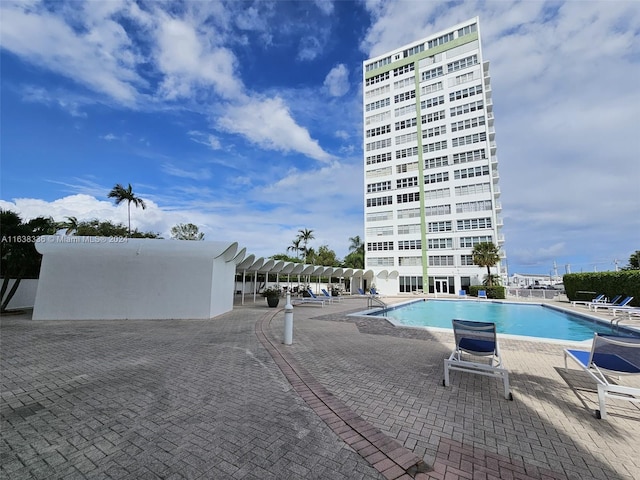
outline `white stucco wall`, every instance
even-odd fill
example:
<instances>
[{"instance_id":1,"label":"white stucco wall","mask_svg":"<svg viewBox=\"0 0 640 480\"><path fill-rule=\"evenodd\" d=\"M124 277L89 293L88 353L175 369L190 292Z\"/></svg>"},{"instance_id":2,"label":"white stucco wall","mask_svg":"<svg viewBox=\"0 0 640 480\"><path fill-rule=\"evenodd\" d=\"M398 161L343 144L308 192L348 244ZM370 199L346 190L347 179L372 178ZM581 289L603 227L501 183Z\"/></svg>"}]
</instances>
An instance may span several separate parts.
<instances>
[{"instance_id":1,"label":"white stucco wall","mask_svg":"<svg viewBox=\"0 0 640 480\"><path fill-rule=\"evenodd\" d=\"M231 310L233 306L234 259L238 244L227 242L205 242L147 239L125 239L120 243L110 243L104 240L97 241L95 237L51 237L37 244L38 251L43 254L42 264L33 315L33 320L67 319L197 319L210 318Z\"/></svg>"},{"instance_id":2,"label":"white stucco wall","mask_svg":"<svg viewBox=\"0 0 640 480\"><path fill-rule=\"evenodd\" d=\"M38 282L38 279L22 279L15 294L9 302L7 309L11 310L12 309L31 308L34 306ZM7 292L9 292L16 280L10 279L8 285ZM3 281L0 278L0 283Z\"/></svg>"}]
</instances>

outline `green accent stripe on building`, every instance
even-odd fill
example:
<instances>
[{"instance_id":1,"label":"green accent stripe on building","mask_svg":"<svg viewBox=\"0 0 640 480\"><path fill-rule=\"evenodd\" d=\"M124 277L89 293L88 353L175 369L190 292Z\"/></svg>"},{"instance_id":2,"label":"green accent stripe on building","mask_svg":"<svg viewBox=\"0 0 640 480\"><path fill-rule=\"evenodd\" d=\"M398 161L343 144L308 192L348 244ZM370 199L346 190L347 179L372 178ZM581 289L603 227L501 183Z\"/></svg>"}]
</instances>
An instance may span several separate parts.
<instances>
[{"instance_id":1,"label":"green accent stripe on building","mask_svg":"<svg viewBox=\"0 0 640 480\"><path fill-rule=\"evenodd\" d=\"M425 193L424 170L422 132L421 110L420 99L420 75L418 65L416 59L415 72L415 86L416 92L415 96L416 100L417 128L418 160L418 176L420 200L420 220L421 242L421 256L422 266L423 288L426 284L428 290L428 269L427 234L427 230L425 210Z\"/></svg>"}]
</instances>

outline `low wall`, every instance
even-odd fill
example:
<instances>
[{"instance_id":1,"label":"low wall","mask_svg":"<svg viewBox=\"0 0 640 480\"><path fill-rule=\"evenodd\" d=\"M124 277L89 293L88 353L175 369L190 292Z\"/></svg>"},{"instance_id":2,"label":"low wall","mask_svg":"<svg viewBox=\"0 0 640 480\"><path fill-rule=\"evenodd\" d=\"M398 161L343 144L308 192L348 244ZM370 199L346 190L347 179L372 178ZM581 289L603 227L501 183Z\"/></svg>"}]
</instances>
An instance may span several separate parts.
<instances>
[{"instance_id":1,"label":"low wall","mask_svg":"<svg viewBox=\"0 0 640 480\"><path fill-rule=\"evenodd\" d=\"M38 279L22 279L15 294L9 302L7 309L33 308L35 304L36 292L37 291ZM10 280L7 292L9 292L15 283L15 280Z\"/></svg>"}]
</instances>

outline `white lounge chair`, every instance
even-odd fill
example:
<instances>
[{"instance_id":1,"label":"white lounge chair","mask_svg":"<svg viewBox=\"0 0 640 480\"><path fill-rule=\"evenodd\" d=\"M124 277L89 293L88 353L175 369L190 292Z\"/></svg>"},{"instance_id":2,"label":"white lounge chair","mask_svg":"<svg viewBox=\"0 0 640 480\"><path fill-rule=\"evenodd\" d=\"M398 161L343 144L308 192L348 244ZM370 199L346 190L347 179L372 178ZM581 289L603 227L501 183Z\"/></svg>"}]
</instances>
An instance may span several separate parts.
<instances>
[{"instance_id":1,"label":"white lounge chair","mask_svg":"<svg viewBox=\"0 0 640 480\"><path fill-rule=\"evenodd\" d=\"M589 305L589 309L595 311L599 309L611 309L623 307L627 305L632 301L634 297L628 296L622 300L618 303L593 303Z\"/></svg>"},{"instance_id":2,"label":"white lounge chair","mask_svg":"<svg viewBox=\"0 0 640 480\"><path fill-rule=\"evenodd\" d=\"M640 338L625 337L601 334L595 333L592 345L591 351L564 349L565 370L568 370L567 357L571 358L597 382L599 409L595 411L596 418L606 418L606 407L605 403L606 397L640 403L640 388L620 385L610 382L606 376L640 375Z\"/></svg>"},{"instance_id":3,"label":"white lounge chair","mask_svg":"<svg viewBox=\"0 0 640 480\"><path fill-rule=\"evenodd\" d=\"M479 290L478 293L478 298L488 299L488 297L486 291L487 290Z\"/></svg>"},{"instance_id":4,"label":"white lounge chair","mask_svg":"<svg viewBox=\"0 0 640 480\"><path fill-rule=\"evenodd\" d=\"M582 305L588 305L593 303L604 302L606 301L605 296L604 294L599 294L591 300L589 301L571 301L571 305L573 306Z\"/></svg>"},{"instance_id":5,"label":"white lounge chair","mask_svg":"<svg viewBox=\"0 0 640 480\"><path fill-rule=\"evenodd\" d=\"M502 379L504 387L504 395L506 399L513 400L509 385L509 372L504 368L500 354L497 340L495 323L460 320L454 319L452 321L456 346L449 358L444 360L444 375L443 386L449 386L451 370L477 374ZM481 362L478 357L489 357L489 362Z\"/></svg>"}]
</instances>

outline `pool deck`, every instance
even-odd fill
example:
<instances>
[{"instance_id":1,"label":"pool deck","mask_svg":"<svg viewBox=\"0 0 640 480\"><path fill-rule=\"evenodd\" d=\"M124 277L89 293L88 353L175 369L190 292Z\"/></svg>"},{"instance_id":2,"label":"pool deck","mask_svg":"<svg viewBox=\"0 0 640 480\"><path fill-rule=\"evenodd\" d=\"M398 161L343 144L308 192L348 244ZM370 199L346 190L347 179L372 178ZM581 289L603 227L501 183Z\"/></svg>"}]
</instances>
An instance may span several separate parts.
<instances>
[{"instance_id":1,"label":"pool deck","mask_svg":"<svg viewBox=\"0 0 640 480\"><path fill-rule=\"evenodd\" d=\"M43 478L360 479L640 479L640 405L608 400L608 418L598 421L592 414L598 403L593 380L570 363L565 373L561 343L501 338L500 345L510 377L514 401L504 400L498 380L455 372L450 387L442 387L443 361L453 347L453 335L447 332L395 327L383 320L350 317L346 314L366 309L367 298L355 297L322 307L309 304L294 307L294 343L283 346L283 309L267 309L263 299L234 307L234 311L211 320L77 321L32 321L29 314L3 316L0 320L1 428L0 477L14 479ZM549 302L583 313L588 309L561 302ZM384 297L386 303L405 301L415 297ZM640 387L640 379L622 379L625 384Z\"/></svg>"}]
</instances>

